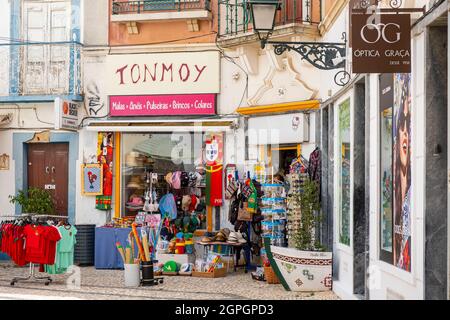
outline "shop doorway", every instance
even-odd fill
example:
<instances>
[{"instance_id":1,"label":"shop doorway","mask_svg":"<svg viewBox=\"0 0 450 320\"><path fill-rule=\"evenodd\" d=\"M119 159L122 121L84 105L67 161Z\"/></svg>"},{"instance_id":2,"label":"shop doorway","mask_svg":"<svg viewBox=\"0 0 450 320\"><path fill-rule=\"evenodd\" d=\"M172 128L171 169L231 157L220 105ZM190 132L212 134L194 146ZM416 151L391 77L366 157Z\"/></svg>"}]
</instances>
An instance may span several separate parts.
<instances>
[{"instance_id":1,"label":"shop doorway","mask_svg":"<svg viewBox=\"0 0 450 320\"><path fill-rule=\"evenodd\" d=\"M301 155L301 144L283 144L278 146L268 146L269 150L269 165L273 165L276 173L281 173L285 176L289 174L290 166L295 159Z\"/></svg>"},{"instance_id":2,"label":"shop doorway","mask_svg":"<svg viewBox=\"0 0 450 320\"><path fill-rule=\"evenodd\" d=\"M55 208L55 215L68 216L68 173L69 151L69 143L36 143L34 144L28 144L27 166L28 188L39 188L48 190L52 194Z\"/></svg>"}]
</instances>

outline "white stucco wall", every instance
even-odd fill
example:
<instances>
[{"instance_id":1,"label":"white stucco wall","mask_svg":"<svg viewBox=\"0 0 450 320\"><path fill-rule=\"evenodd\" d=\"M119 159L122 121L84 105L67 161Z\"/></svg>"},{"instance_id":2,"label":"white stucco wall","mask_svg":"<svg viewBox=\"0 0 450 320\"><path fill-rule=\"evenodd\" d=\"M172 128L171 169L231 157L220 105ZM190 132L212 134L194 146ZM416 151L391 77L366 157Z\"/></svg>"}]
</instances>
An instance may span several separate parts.
<instances>
[{"instance_id":1,"label":"white stucco wall","mask_svg":"<svg viewBox=\"0 0 450 320\"><path fill-rule=\"evenodd\" d=\"M108 39L109 31L108 27L109 17L109 0L81 0L81 7L83 12L82 21L83 30L82 35L82 43L87 46L103 46L108 45Z\"/></svg>"},{"instance_id":2,"label":"white stucco wall","mask_svg":"<svg viewBox=\"0 0 450 320\"><path fill-rule=\"evenodd\" d=\"M370 227L369 236L370 244L369 291L370 299L424 299L424 217L425 153L425 98L424 94L425 56L425 39L424 34L413 34L412 48L413 52L412 89L412 195L412 271L409 273L379 259L380 241L380 200L379 145L380 147L379 128L378 74L370 75L370 85L367 89L370 96L370 120L369 124L370 136L369 144L370 148L370 167L369 171L370 187ZM344 298L353 298L352 255L351 251L339 245L335 248L334 263L337 267L339 281L335 282L334 291ZM324 36L323 41L335 42L339 40L341 32L348 29L348 7L341 13L328 33ZM404 7L422 7L427 1L409 2L404 3ZM335 94L339 88L332 85L323 90L323 97L327 96L328 88ZM351 87L348 94L343 96L335 102L335 114L337 111L336 107L349 95L351 99ZM338 222L335 215L335 235L337 234ZM333 80L327 79L324 83L330 84ZM337 209L335 196L335 213ZM335 131L336 127L336 113L335 115Z\"/></svg>"},{"instance_id":3,"label":"white stucco wall","mask_svg":"<svg viewBox=\"0 0 450 320\"><path fill-rule=\"evenodd\" d=\"M0 8L3 8L0 11L0 96L8 95L9 89L9 58L10 46L1 45L9 42L10 34L10 1L6 0L0 0Z\"/></svg>"}]
</instances>

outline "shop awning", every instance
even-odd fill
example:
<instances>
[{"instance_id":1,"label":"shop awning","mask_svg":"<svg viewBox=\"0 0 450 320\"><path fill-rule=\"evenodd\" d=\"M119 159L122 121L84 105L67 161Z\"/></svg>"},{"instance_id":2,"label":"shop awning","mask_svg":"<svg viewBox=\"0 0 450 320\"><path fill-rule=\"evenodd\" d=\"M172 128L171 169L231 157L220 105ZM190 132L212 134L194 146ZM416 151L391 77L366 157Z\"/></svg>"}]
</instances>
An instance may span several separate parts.
<instances>
[{"instance_id":1,"label":"shop awning","mask_svg":"<svg viewBox=\"0 0 450 320\"><path fill-rule=\"evenodd\" d=\"M309 100L307 101L303 101L287 103L267 105L258 106L250 107L241 107L237 109L237 112L242 115L257 115L276 114L289 112L293 112L314 110L318 110L320 107L320 100Z\"/></svg>"},{"instance_id":2,"label":"shop awning","mask_svg":"<svg viewBox=\"0 0 450 320\"><path fill-rule=\"evenodd\" d=\"M211 131L229 131L236 127L238 120L237 118L230 118L228 119L193 119L171 120L99 120L91 121L88 125L86 130L93 131L124 132L171 132L178 131L183 132L190 131L194 132Z\"/></svg>"}]
</instances>

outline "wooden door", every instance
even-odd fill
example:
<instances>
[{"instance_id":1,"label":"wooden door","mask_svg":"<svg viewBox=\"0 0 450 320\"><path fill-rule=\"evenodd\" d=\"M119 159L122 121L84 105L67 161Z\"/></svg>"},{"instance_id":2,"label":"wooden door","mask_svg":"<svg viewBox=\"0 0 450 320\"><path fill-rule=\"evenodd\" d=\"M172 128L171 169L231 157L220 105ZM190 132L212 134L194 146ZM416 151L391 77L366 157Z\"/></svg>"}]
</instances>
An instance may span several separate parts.
<instances>
[{"instance_id":1,"label":"wooden door","mask_svg":"<svg viewBox=\"0 0 450 320\"><path fill-rule=\"evenodd\" d=\"M68 143L51 143L47 144L28 144L28 188L34 187L46 189L52 194L55 207L55 214L66 216L68 215L68 172L69 150Z\"/></svg>"}]
</instances>

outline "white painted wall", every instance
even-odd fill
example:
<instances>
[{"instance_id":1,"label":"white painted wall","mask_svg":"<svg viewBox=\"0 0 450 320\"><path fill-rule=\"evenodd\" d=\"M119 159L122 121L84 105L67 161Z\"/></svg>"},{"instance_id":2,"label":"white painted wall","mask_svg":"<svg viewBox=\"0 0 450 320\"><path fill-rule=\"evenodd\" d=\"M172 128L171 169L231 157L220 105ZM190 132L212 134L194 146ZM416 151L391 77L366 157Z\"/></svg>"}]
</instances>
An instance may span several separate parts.
<instances>
[{"instance_id":1,"label":"white painted wall","mask_svg":"<svg viewBox=\"0 0 450 320\"><path fill-rule=\"evenodd\" d=\"M1 45L9 42L10 34L10 0L0 0L0 8L3 8L0 11L0 96L8 95L9 89L9 57L10 47Z\"/></svg>"},{"instance_id":2,"label":"white painted wall","mask_svg":"<svg viewBox=\"0 0 450 320\"><path fill-rule=\"evenodd\" d=\"M83 13L82 23L83 27L82 38L82 43L87 46L104 46L108 45L108 37L109 31L108 27L109 17L109 0L82 0L81 6Z\"/></svg>"},{"instance_id":3,"label":"white painted wall","mask_svg":"<svg viewBox=\"0 0 450 320\"><path fill-rule=\"evenodd\" d=\"M412 214L413 218L412 227L412 272L408 273L394 266L379 260L380 240L379 236L380 214L380 193L379 152L380 140L379 136L378 75L374 74L370 76L370 87L365 89L369 91L370 99L370 138L369 142L370 148L369 172L370 186L370 230L369 234L370 246L370 277L369 282L371 299L423 299L424 295L423 275L424 271L424 212L425 154L425 107L424 85L425 65L425 39L423 34L413 35L413 59L412 116L412 174ZM339 281L334 283L334 291L344 298L354 298L352 291L353 284L352 273L352 252L335 243L334 263L337 268ZM340 36L343 31L348 31L348 6L340 15L328 33L323 37L322 41L333 42L340 41ZM321 87L321 98L325 100L328 96L328 90L335 94L340 88L333 84L332 76L326 75L322 79L325 86ZM410 1L404 3L404 7L422 7L428 1ZM338 226L336 200L335 196L335 236ZM337 121L336 106L347 96L343 96L335 104L335 130ZM335 148L335 155L339 152ZM337 177L335 171L335 182Z\"/></svg>"}]
</instances>

